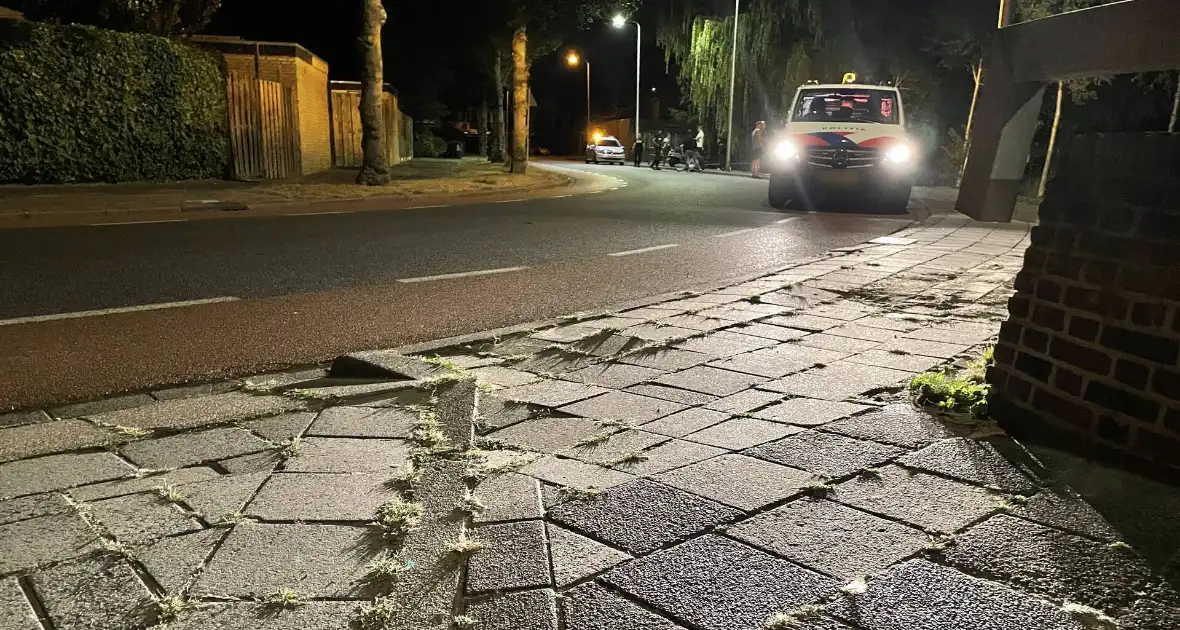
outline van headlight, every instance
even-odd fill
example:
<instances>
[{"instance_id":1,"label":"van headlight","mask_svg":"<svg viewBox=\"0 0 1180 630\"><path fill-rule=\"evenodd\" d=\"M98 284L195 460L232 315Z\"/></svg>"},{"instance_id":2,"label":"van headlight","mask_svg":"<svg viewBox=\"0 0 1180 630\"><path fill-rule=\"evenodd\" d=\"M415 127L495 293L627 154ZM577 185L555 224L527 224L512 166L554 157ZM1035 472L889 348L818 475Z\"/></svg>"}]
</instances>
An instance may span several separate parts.
<instances>
[{"instance_id":1,"label":"van headlight","mask_svg":"<svg viewBox=\"0 0 1180 630\"><path fill-rule=\"evenodd\" d=\"M903 143L899 143L886 150L884 157L885 163L890 165L899 167L910 165L914 158L914 153L912 148L909 144Z\"/></svg>"},{"instance_id":2,"label":"van headlight","mask_svg":"<svg viewBox=\"0 0 1180 630\"><path fill-rule=\"evenodd\" d=\"M794 142L788 141L784 141L775 146L774 155L777 160L784 162L793 162L799 160L801 156L799 148Z\"/></svg>"}]
</instances>

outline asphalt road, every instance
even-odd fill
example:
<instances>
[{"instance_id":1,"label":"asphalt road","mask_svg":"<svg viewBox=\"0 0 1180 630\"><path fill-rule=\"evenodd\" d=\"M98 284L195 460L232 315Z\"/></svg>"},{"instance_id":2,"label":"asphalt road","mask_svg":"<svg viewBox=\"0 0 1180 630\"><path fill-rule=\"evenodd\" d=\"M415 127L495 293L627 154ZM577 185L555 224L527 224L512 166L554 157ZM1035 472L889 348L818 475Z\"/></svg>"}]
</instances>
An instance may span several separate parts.
<instances>
[{"instance_id":1,"label":"asphalt road","mask_svg":"<svg viewBox=\"0 0 1180 630\"><path fill-rule=\"evenodd\" d=\"M719 284L900 229L909 218L779 212L766 205L766 183L752 179L618 167L563 164L568 168L621 179L617 188L600 194L413 210L166 223L0 230L0 410L196 379L205 379L327 359L338 353L370 347L388 347L609 306L655 294ZM25 318L195 300L216 302L176 308L28 322ZM480 276L437 279L433 276L508 269L513 271Z\"/></svg>"}]
</instances>

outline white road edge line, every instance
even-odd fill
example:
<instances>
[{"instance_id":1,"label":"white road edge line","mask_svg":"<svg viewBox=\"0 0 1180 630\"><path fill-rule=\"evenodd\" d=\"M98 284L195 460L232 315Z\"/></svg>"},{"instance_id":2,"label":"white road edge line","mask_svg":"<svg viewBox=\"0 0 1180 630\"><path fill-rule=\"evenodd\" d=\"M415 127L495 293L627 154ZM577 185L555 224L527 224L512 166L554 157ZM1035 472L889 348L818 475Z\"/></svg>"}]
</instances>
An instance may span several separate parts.
<instances>
[{"instance_id":1,"label":"white road edge line","mask_svg":"<svg viewBox=\"0 0 1180 630\"><path fill-rule=\"evenodd\" d=\"M403 209L405 210L427 209L438 208L442 208L449 207L449 205L426 205L422 206L409 207Z\"/></svg>"},{"instance_id":2,"label":"white road edge line","mask_svg":"<svg viewBox=\"0 0 1180 630\"><path fill-rule=\"evenodd\" d=\"M417 283L441 280L481 276L507 273L526 270L530 268L526 266L511 267L444 274L431 276L417 277L398 279L397 282L402 283Z\"/></svg>"},{"instance_id":3,"label":"white road edge line","mask_svg":"<svg viewBox=\"0 0 1180 630\"><path fill-rule=\"evenodd\" d=\"M156 310L228 302L241 300L236 297L225 296L203 299L162 303L94 310L25 317L0 320L0 326L15 325L65 319L71 319L122 313Z\"/></svg>"},{"instance_id":4,"label":"white road edge line","mask_svg":"<svg viewBox=\"0 0 1180 630\"><path fill-rule=\"evenodd\" d=\"M679 247L679 244L666 244L652 247L607 254L608 256L615 257L620 257L645 253L668 249Z\"/></svg>"},{"instance_id":5,"label":"white road edge line","mask_svg":"<svg viewBox=\"0 0 1180 630\"><path fill-rule=\"evenodd\" d=\"M748 228L720 234L711 235L715 238L723 238L735 236L755 231L758 228Z\"/></svg>"},{"instance_id":6,"label":"white road edge line","mask_svg":"<svg viewBox=\"0 0 1180 630\"><path fill-rule=\"evenodd\" d=\"M800 219L803 217L791 217L783 219L772 222L776 225L780 225L792 222Z\"/></svg>"},{"instance_id":7,"label":"white road edge line","mask_svg":"<svg viewBox=\"0 0 1180 630\"><path fill-rule=\"evenodd\" d=\"M88 227L114 226L125 225L134 225L153 224L166 223L187 222L189 219L173 219L169 220L148 220L138 221L116 222L97 223L87 224Z\"/></svg>"},{"instance_id":8,"label":"white road edge line","mask_svg":"<svg viewBox=\"0 0 1180 630\"><path fill-rule=\"evenodd\" d=\"M492 203L501 204L520 202L526 201L526 199L511 199L507 200L503 200L495 201Z\"/></svg>"}]
</instances>

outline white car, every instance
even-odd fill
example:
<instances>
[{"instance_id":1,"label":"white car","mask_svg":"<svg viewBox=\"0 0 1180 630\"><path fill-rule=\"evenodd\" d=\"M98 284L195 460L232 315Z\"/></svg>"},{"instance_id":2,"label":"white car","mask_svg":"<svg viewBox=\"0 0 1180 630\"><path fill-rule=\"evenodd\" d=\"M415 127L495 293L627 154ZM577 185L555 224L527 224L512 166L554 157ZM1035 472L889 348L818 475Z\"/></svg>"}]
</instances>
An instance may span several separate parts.
<instances>
[{"instance_id":1,"label":"white car","mask_svg":"<svg viewBox=\"0 0 1180 630\"><path fill-rule=\"evenodd\" d=\"M625 150L621 143L614 136L604 136L596 140L595 143L587 145L586 149L585 160L587 164L611 163L624 164L626 160Z\"/></svg>"},{"instance_id":2,"label":"white car","mask_svg":"<svg viewBox=\"0 0 1180 630\"><path fill-rule=\"evenodd\" d=\"M918 156L915 145L905 132L905 116L900 92L896 87L856 84L854 76L844 84L806 85L798 88L785 133L769 146L770 154L763 158L770 167L769 204L778 209L793 203L803 207L813 207L816 201L833 196L852 196L872 203L882 211L905 212L910 198Z\"/></svg>"}]
</instances>

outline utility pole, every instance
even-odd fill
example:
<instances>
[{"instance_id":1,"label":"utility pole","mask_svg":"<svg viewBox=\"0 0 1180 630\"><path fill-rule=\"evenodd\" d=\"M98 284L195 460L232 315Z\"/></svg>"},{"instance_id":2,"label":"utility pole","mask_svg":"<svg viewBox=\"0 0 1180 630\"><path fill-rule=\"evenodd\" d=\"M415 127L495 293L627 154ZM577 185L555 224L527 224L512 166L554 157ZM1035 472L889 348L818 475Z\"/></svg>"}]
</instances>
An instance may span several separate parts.
<instances>
[{"instance_id":1,"label":"utility pole","mask_svg":"<svg viewBox=\"0 0 1180 630\"><path fill-rule=\"evenodd\" d=\"M734 27L731 60L731 70L729 94L728 139L726 143L725 170L732 171L732 156L734 139L735 135L733 131L735 102L736 68L739 30L738 24L740 9L740 0L735 0Z\"/></svg>"}]
</instances>

